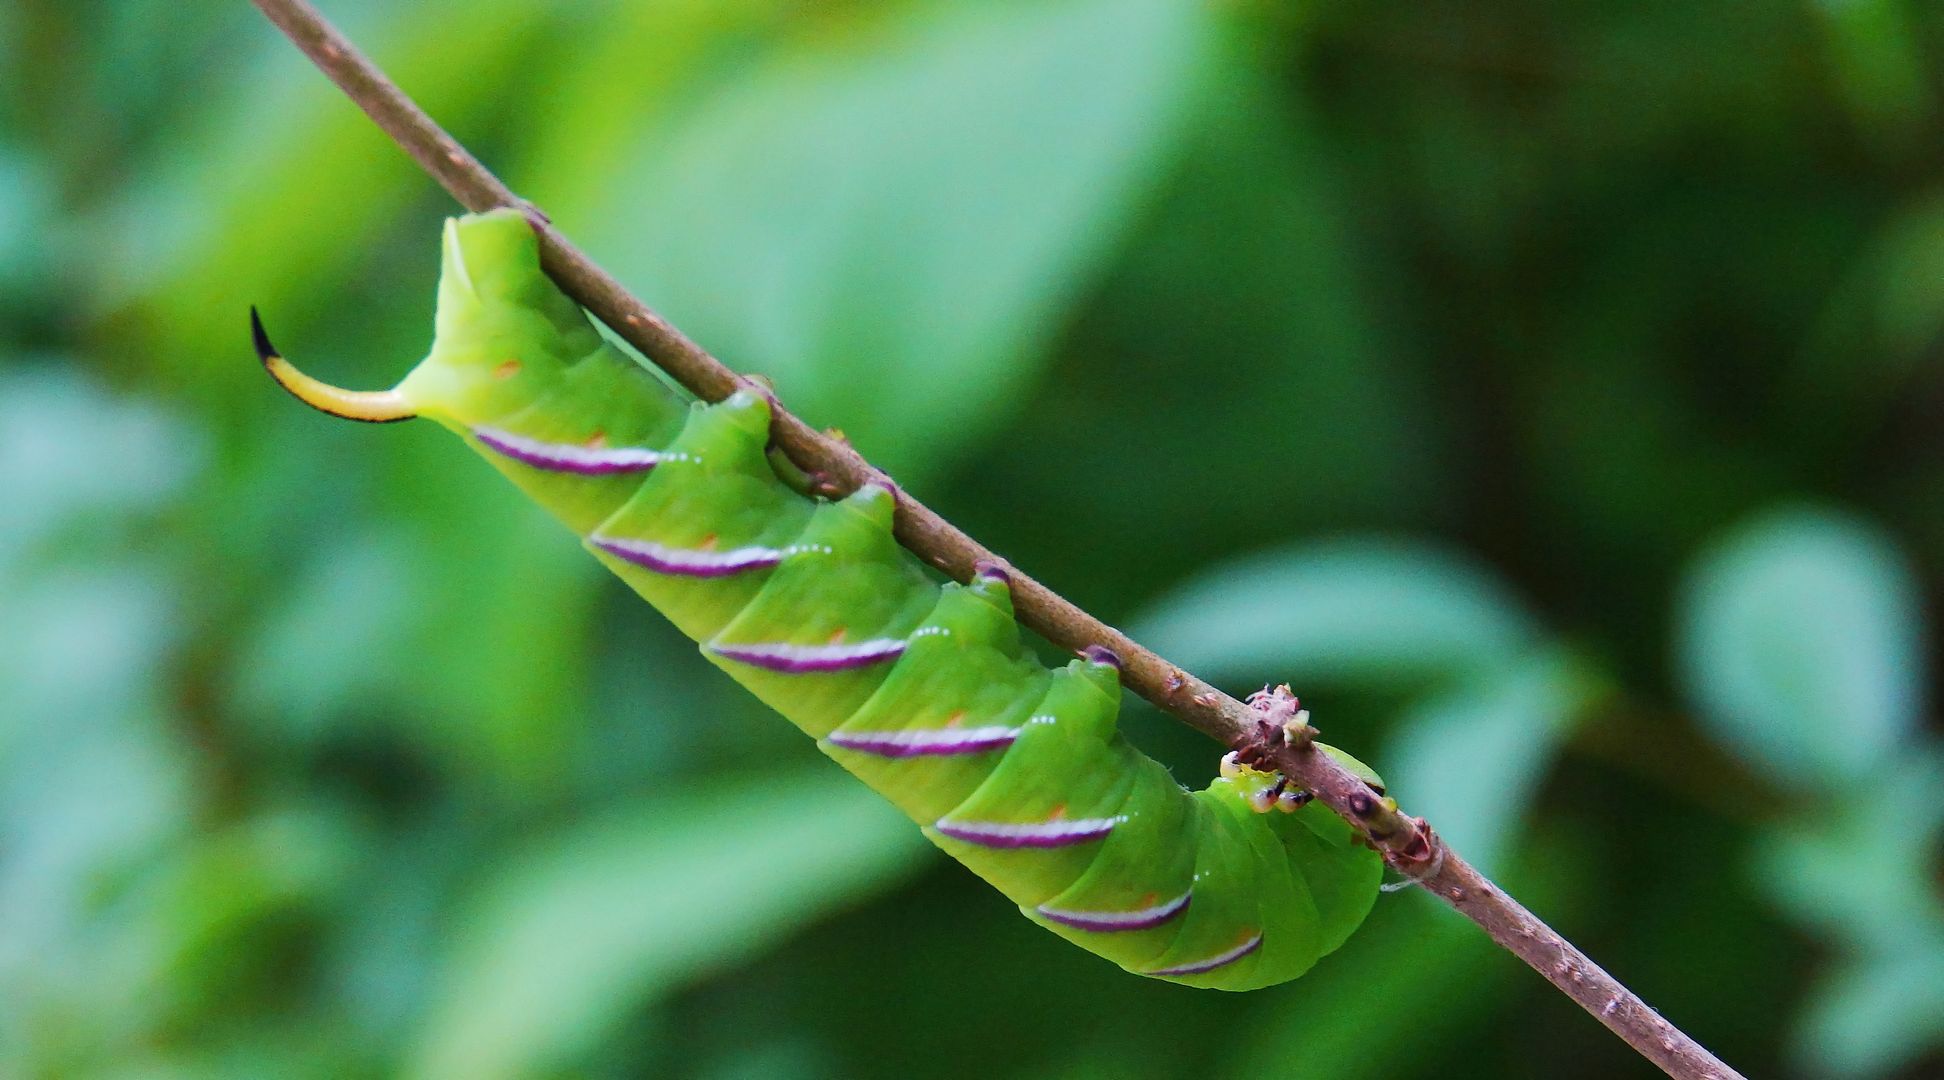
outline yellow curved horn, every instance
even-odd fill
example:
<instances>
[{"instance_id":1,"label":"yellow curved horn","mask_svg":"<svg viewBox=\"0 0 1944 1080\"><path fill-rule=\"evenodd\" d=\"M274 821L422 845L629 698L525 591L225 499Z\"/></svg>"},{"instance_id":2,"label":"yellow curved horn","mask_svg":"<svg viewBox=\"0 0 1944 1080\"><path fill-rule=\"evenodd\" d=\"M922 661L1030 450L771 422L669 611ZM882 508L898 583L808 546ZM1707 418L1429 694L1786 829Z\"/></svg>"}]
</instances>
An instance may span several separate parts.
<instances>
[{"instance_id":1,"label":"yellow curved horn","mask_svg":"<svg viewBox=\"0 0 1944 1080\"><path fill-rule=\"evenodd\" d=\"M251 316L253 340L259 358L270 375L287 392L313 408L331 415L358 421L376 423L394 422L414 418L417 414L398 391L350 391L322 382L298 370L281 356L269 339L256 309L252 305Z\"/></svg>"}]
</instances>

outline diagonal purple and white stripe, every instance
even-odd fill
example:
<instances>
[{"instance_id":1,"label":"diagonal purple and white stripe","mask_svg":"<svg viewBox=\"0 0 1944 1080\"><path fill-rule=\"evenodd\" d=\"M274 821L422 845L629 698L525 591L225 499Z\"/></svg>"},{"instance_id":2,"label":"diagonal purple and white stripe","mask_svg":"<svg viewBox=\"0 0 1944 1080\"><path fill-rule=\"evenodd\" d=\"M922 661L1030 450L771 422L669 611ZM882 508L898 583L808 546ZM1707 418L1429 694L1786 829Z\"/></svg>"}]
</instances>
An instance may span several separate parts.
<instances>
[{"instance_id":1,"label":"diagonal purple and white stripe","mask_svg":"<svg viewBox=\"0 0 1944 1080\"><path fill-rule=\"evenodd\" d=\"M1037 909L1039 914L1051 921L1079 929L1100 932L1116 932L1146 930L1162 925L1177 916L1188 907L1193 891L1185 892L1172 900L1142 909L1122 912L1069 910L1040 905Z\"/></svg>"},{"instance_id":2,"label":"diagonal purple and white stripe","mask_svg":"<svg viewBox=\"0 0 1944 1080\"><path fill-rule=\"evenodd\" d=\"M880 731L836 731L827 736L829 743L843 748L890 758L957 755L979 753L1007 747L1015 741L1019 733L1019 728L994 725L982 727Z\"/></svg>"},{"instance_id":3,"label":"diagonal purple and white stripe","mask_svg":"<svg viewBox=\"0 0 1944 1080\"><path fill-rule=\"evenodd\" d=\"M480 426L472 429L473 436L483 445L506 457L543 470L595 476L648 471L669 456L659 451L633 447L601 448L539 441L494 428Z\"/></svg>"},{"instance_id":4,"label":"diagonal purple and white stripe","mask_svg":"<svg viewBox=\"0 0 1944 1080\"><path fill-rule=\"evenodd\" d=\"M589 541L596 547L625 561L663 574L707 578L727 576L754 569L774 567L788 554L784 549L758 546L747 546L720 552L673 548L646 540L622 539L594 536Z\"/></svg>"},{"instance_id":5,"label":"diagonal purple and white stripe","mask_svg":"<svg viewBox=\"0 0 1944 1080\"><path fill-rule=\"evenodd\" d=\"M940 819L934 826L939 833L963 841L987 847L1005 849L1030 848L1054 848L1087 842L1106 837L1125 817L1058 820L1040 823L957 822Z\"/></svg>"},{"instance_id":6,"label":"diagonal purple and white stripe","mask_svg":"<svg viewBox=\"0 0 1944 1080\"><path fill-rule=\"evenodd\" d=\"M783 643L722 644L708 646L717 655L764 669L786 673L808 673L831 672L866 666L897 657L906 649L906 642L899 639L879 638L851 644L803 645Z\"/></svg>"},{"instance_id":7,"label":"diagonal purple and white stripe","mask_svg":"<svg viewBox=\"0 0 1944 1080\"><path fill-rule=\"evenodd\" d=\"M1257 950L1262 945L1262 935L1258 933L1238 946L1201 960L1147 972L1148 975L1165 977L1201 974L1237 961Z\"/></svg>"}]
</instances>

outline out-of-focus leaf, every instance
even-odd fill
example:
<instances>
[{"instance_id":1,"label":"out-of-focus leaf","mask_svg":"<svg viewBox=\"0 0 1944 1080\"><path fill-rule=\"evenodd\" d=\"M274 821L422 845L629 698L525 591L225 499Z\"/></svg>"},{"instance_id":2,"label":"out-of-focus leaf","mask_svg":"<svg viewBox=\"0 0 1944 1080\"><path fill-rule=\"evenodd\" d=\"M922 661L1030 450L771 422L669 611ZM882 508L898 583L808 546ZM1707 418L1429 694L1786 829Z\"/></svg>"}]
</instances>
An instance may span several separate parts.
<instances>
[{"instance_id":1,"label":"out-of-focus leaf","mask_svg":"<svg viewBox=\"0 0 1944 1080\"><path fill-rule=\"evenodd\" d=\"M106 712L39 709L4 714L5 721L34 725L33 733L9 732L0 756L0 912L6 912L7 933L0 934L0 1075L38 1075L32 1062L58 1045L113 1045L115 1033L141 1030L175 1002L177 987L152 985L149 995L133 992L146 961L167 943L123 926L123 913L102 903L105 887L169 850L189 828L194 788L193 762L152 711L126 703Z\"/></svg>"},{"instance_id":2,"label":"out-of-focus leaf","mask_svg":"<svg viewBox=\"0 0 1944 1080\"><path fill-rule=\"evenodd\" d=\"M1858 797L1834 799L1799 822L1762 838L1755 873L1769 896L1798 922L1836 941L1836 968L1811 986L1791 1052L1815 1075L1865 1079L1890 1073L1944 1042L1944 897L1939 897L1933 863L1944 835L1944 754L1935 747L1907 750L1864 781L1842 789Z\"/></svg>"},{"instance_id":3,"label":"out-of-focus leaf","mask_svg":"<svg viewBox=\"0 0 1944 1080\"><path fill-rule=\"evenodd\" d=\"M107 884L143 865L187 830L193 782L192 762L164 723L160 687L169 650L177 643L174 592L156 554L135 548L133 524L183 490L197 463L197 442L186 427L152 406L121 400L65 370L0 372L0 907L7 929L0 936L0 1074L37 1075L68 1052L92 1054L155 1018L170 1002L169 987L146 998L131 991L139 947L163 944L119 934L116 914L102 903Z\"/></svg>"},{"instance_id":4,"label":"out-of-focus leaf","mask_svg":"<svg viewBox=\"0 0 1944 1080\"><path fill-rule=\"evenodd\" d=\"M732 1047L723 1060L712 1062L695 1073L699 1080L778 1080L791 1077L815 1077L835 1075L839 1072L815 1042L800 1037L794 1040L768 1040Z\"/></svg>"},{"instance_id":5,"label":"out-of-focus leaf","mask_svg":"<svg viewBox=\"0 0 1944 1080\"><path fill-rule=\"evenodd\" d=\"M149 555L131 556L113 527L179 493L195 471L196 442L185 427L154 407L122 401L68 372L0 372L0 902L19 932L3 937L23 945L40 937L22 924L44 916L65 918L90 872L155 840L175 824L182 763L155 723L156 687L166 653L176 642L171 591Z\"/></svg>"},{"instance_id":6,"label":"out-of-focus leaf","mask_svg":"<svg viewBox=\"0 0 1944 1080\"><path fill-rule=\"evenodd\" d=\"M1299 981L1251 996L1258 1011L1251 1023L1234 1024L1215 1072L1239 1080L1264 1076L1264 1062L1275 1062L1270 1075L1357 1080L1440 1074L1449 1068L1413 1068L1420 1062L1449 1051L1461 1031L1478 1025L1527 973L1472 926L1411 889L1381 897L1366 927ZM1558 831L1540 835L1519 854L1513 885L1528 903L1553 913L1566 906L1588 870L1584 854Z\"/></svg>"},{"instance_id":7,"label":"out-of-focus leaf","mask_svg":"<svg viewBox=\"0 0 1944 1080\"><path fill-rule=\"evenodd\" d=\"M777 775L751 769L703 787L574 826L498 872L461 913L448 975L416 1058L417 1076L490 1078L529 1075L582 1049L625 1009L666 993L697 974L744 960L819 914L880 889L920 861L921 838L905 819L848 776L827 768L810 773Z\"/></svg>"},{"instance_id":8,"label":"out-of-focus leaf","mask_svg":"<svg viewBox=\"0 0 1944 1080\"><path fill-rule=\"evenodd\" d=\"M1758 852L1757 872L1772 896L1800 921L1859 948L1888 954L1903 951L1934 932L1944 937L1944 899L1940 899L1925 856L1944 835L1944 802L1937 797L1944 788L1944 756L1935 751L1908 751L1859 787L1868 797L1830 803L1799 824L1769 836Z\"/></svg>"},{"instance_id":9,"label":"out-of-focus leaf","mask_svg":"<svg viewBox=\"0 0 1944 1080\"><path fill-rule=\"evenodd\" d=\"M1896 547L1872 526L1837 512L1805 509L1773 513L1737 530L1702 556L1690 573L1681 600L1677 659L1685 688L1712 732L1741 756L1790 783L1833 784L1866 780L1916 725L1924 670L1915 582Z\"/></svg>"},{"instance_id":10,"label":"out-of-focus leaf","mask_svg":"<svg viewBox=\"0 0 1944 1080\"><path fill-rule=\"evenodd\" d=\"M36 160L0 139L0 314L10 315L17 306L23 308L46 285L43 267L52 260L50 235L59 219L52 213L54 200Z\"/></svg>"},{"instance_id":11,"label":"out-of-focus leaf","mask_svg":"<svg viewBox=\"0 0 1944 1080\"><path fill-rule=\"evenodd\" d=\"M1508 664L1455 691L1420 703L1408 710L1382 760L1386 784L1416 813L1433 822L1442 836L1488 874L1494 873L1539 783L1591 688L1570 656L1547 651Z\"/></svg>"},{"instance_id":12,"label":"out-of-focus leaf","mask_svg":"<svg viewBox=\"0 0 1944 1080\"><path fill-rule=\"evenodd\" d=\"M1288 93L1283 74L1243 41L1225 40L1175 170L1124 242L1125 250L1076 314L1056 372L1037 387L1013 423L953 476L957 499L988 518L959 521L1084 604L1118 618L1137 603L1133 590L1202 570L1214 560L1293 537L1421 521L1456 490L1442 478L1455 462L1446 439L1461 416L1430 386L1401 324L1384 316L1386 282L1358 220L1366 194L1350 183L1330 149L1327 116Z\"/></svg>"},{"instance_id":13,"label":"out-of-focus leaf","mask_svg":"<svg viewBox=\"0 0 1944 1080\"><path fill-rule=\"evenodd\" d=\"M590 247L680 324L737 366L776 378L785 400L817 422L835 423L895 472L934 464L984 433L1032 376L1065 303L1106 252L1177 130L1206 52L1208 9L1193 0L1052 0L1042 3L918 8L904 22L781 57L666 130L657 127L590 234Z\"/></svg>"},{"instance_id":14,"label":"out-of-focus leaf","mask_svg":"<svg viewBox=\"0 0 1944 1080\"><path fill-rule=\"evenodd\" d=\"M1858 246L1840 283L1822 300L1817 322L1788 367L1777 373L1791 423L1805 446L1836 452L1881 429L1884 420L1935 367L1937 346L1944 341L1944 197L1932 197L1902 207L1879 224L1870 242Z\"/></svg>"},{"instance_id":15,"label":"out-of-focus leaf","mask_svg":"<svg viewBox=\"0 0 1944 1080\"><path fill-rule=\"evenodd\" d=\"M63 367L0 370L0 575L32 545L45 543L90 516L127 515L155 508L181 489L201 464L201 444L195 433L150 403L118 397Z\"/></svg>"},{"instance_id":16,"label":"out-of-focus leaf","mask_svg":"<svg viewBox=\"0 0 1944 1080\"><path fill-rule=\"evenodd\" d=\"M1291 680L1421 680L1475 674L1506 662L1532 644L1536 631L1519 602L1486 571L1458 554L1424 544L1365 538L1304 544L1256 554L1218 566L1159 599L1132 625L1132 634L1177 662L1198 670L1221 672L1279 671Z\"/></svg>"},{"instance_id":17,"label":"out-of-focus leaf","mask_svg":"<svg viewBox=\"0 0 1944 1080\"><path fill-rule=\"evenodd\" d=\"M1850 962L1817 983L1809 995L1807 1012L1793 1038L1795 1055L1808 1074L1858 1079L1892 1074L1944 1040L1944 939L1911 942L1908 950Z\"/></svg>"},{"instance_id":18,"label":"out-of-focus leaf","mask_svg":"<svg viewBox=\"0 0 1944 1080\"><path fill-rule=\"evenodd\" d=\"M275 938L268 930L274 920L320 904L338 888L357 839L349 821L331 808L291 806L266 810L251 818L199 836L120 901L107 935L120 941L113 951L126 958L148 956L151 966L122 990L134 996L175 994L176 1019L192 1021L205 1010L227 1006L226 995L236 987L250 991L274 980L275 972L262 952Z\"/></svg>"},{"instance_id":19,"label":"out-of-focus leaf","mask_svg":"<svg viewBox=\"0 0 1944 1080\"><path fill-rule=\"evenodd\" d=\"M1383 1034L1387 1017L1411 1013L1411 1002L1424 1005L1423 1020L1439 1026L1464 1024L1488 1013L1515 974L1498 961L1490 944L1464 923L1427 908L1414 897L1379 901L1396 906L1412 905L1415 910L1386 912L1367 928L1369 947L1325 963L1356 964L1356 977L1336 976L1339 987L1353 981L1361 988L1353 993L1386 1002L1385 1009L1354 1009L1340 999L1327 1023L1314 1022L1314 1010L1288 1010L1284 1023L1268 1025L1274 1036L1257 1038L1261 1056L1240 1057L1248 1063L1226 1071L1235 1080L1263 1075L1263 1060L1275 1060L1278 1071L1343 1080L1395 1076L1398 1064L1425 1056L1441 1034L1434 1028L1414 1028L1403 1037ZM1462 982L1466 991L1455 996L1451 988ZM1308 1023L1295 1019L1308 1013L1313 1019Z\"/></svg>"},{"instance_id":20,"label":"out-of-focus leaf","mask_svg":"<svg viewBox=\"0 0 1944 1080\"><path fill-rule=\"evenodd\" d=\"M46 568L29 584L4 583L6 602L0 609L0 766L34 760L37 754L62 748L97 730L112 729L127 715L141 712L151 703L165 650L175 643L169 592L153 573L131 567L86 571Z\"/></svg>"},{"instance_id":21,"label":"out-of-focus leaf","mask_svg":"<svg viewBox=\"0 0 1944 1080\"><path fill-rule=\"evenodd\" d=\"M1861 282L1876 316L1876 337L1898 376L1919 370L1935 354L1929 351L1944 335L1944 197L1912 207L1889 222L1862 269Z\"/></svg>"},{"instance_id":22,"label":"out-of-focus leaf","mask_svg":"<svg viewBox=\"0 0 1944 1080\"><path fill-rule=\"evenodd\" d=\"M1832 65L1857 114L1884 135L1897 139L1921 129L1933 103L1926 82L1925 44L1911 15L1922 8L1902 0L1821 0L1806 7L1822 20Z\"/></svg>"},{"instance_id":23,"label":"out-of-focus leaf","mask_svg":"<svg viewBox=\"0 0 1944 1080\"><path fill-rule=\"evenodd\" d=\"M329 559L292 569L294 579L277 603L269 624L243 642L237 670L236 702L251 712L289 718L283 730L297 738L317 729L332 711L370 697L374 690L397 690L408 684L413 652L404 640L416 592L409 552L398 538L347 538L335 543Z\"/></svg>"},{"instance_id":24,"label":"out-of-focus leaf","mask_svg":"<svg viewBox=\"0 0 1944 1080\"><path fill-rule=\"evenodd\" d=\"M520 173L533 181L519 188L555 218L565 221L596 221L596 206L616 182L616 149L659 137L654 132L685 105L702 100L788 42L793 23L811 21L809 33L828 32L825 19L841 28L856 17L856 10L804 0L663 0L654 4L617 0L597 16L600 33L576 37L572 48L550 51L540 59L554 66L539 73L556 108L549 109L547 123L519 133L532 144L524 149Z\"/></svg>"}]
</instances>

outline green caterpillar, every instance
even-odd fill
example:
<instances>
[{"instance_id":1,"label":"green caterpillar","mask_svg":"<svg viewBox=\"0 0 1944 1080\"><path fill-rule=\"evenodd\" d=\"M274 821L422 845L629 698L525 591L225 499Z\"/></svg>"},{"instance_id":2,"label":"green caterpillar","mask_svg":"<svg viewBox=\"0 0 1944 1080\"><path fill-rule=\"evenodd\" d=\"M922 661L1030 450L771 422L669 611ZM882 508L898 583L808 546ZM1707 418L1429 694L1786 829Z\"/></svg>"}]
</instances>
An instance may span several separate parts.
<instances>
[{"instance_id":1,"label":"green caterpillar","mask_svg":"<svg viewBox=\"0 0 1944 1080\"><path fill-rule=\"evenodd\" d=\"M780 478L766 453L772 410L763 394L742 390L713 405L688 401L614 347L539 268L536 235L519 212L499 211L447 221L433 350L393 391L342 391L301 374L278 355L252 312L256 349L272 376L302 401L335 415L376 422L428 416L454 431L584 540L584 546L695 641L711 661L817 740L821 749L912 817L934 843L999 889L1033 921L1132 972L1195 986L1245 991L1293 979L1341 944L1368 913L1378 889L1382 862L1342 820L1271 775L1225 760L1221 778L1193 793L1117 734L1119 659L1099 646L1051 672L1021 643L1004 570L984 565L969 584L940 583L890 535L896 494L875 484L834 502L806 496Z\"/></svg>"}]
</instances>

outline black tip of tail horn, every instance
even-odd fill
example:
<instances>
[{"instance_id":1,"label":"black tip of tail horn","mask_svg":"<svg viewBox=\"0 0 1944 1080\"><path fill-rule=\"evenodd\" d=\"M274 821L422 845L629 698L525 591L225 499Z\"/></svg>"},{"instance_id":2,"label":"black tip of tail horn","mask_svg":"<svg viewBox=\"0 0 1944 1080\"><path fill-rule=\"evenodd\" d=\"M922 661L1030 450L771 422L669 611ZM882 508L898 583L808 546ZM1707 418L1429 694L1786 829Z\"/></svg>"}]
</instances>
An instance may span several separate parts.
<instances>
[{"instance_id":1,"label":"black tip of tail horn","mask_svg":"<svg viewBox=\"0 0 1944 1080\"><path fill-rule=\"evenodd\" d=\"M250 310L253 345L266 372L280 387L306 405L330 415L363 422L387 423L411 418L417 414L397 390L373 392L350 391L321 382L294 368L279 352L269 338L257 309L253 305Z\"/></svg>"},{"instance_id":2,"label":"black tip of tail horn","mask_svg":"<svg viewBox=\"0 0 1944 1080\"><path fill-rule=\"evenodd\" d=\"M267 363L271 359L280 355L268 336L256 307L252 304L250 311L251 329L254 347L259 360Z\"/></svg>"}]
</instances>

